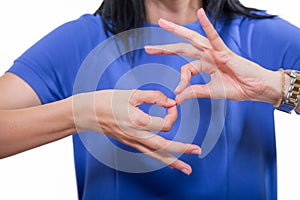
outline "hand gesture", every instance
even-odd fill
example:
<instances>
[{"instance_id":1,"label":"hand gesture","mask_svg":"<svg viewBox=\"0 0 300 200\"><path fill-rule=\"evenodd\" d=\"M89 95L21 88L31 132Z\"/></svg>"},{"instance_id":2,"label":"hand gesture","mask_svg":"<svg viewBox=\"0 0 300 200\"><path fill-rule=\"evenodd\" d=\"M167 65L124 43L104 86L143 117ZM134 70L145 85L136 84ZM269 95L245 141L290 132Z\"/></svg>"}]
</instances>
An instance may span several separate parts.
<instances>
[{"instance_id":1,"label":"hand gesture","mask_svg":"<svg viewBox=\"0 0 300 200\"><path fill-rule=\"evenodd\" d=\"M183 43L154 46L146 46L145 49L148 54L163 54L168 55L177 54L198 59L181 67L181 80L175 91L178 94L176 98L177 102L180 103L189 98L212 98L217 99L224 98L234 100L248 100L268 102L274 104L280 101L281 93L281 76L280 72L275 72L267 70L257 64L239 56L230 50L224 43L214 28L205 14L204 9L198 10L198 17L203 28L207 36L207 38L194 31L168 21L163 19L159 19L159 25L163 28L189 41L191 43ZM193 76L202 72L206 73L211 75L211 81L206 84L198 84L189 86L190 81Z\"/></svg>"},{"instance_id":2,"label":"hand gesture","mask_svg":"<svg viewBox=\"0 0 300 200\"><path fill-rule=\"evenodd\" d=\"M168 98L162 93L158 91L126 90L101 90L103 91L79 94L73 97L74 106L73 111L77 127L79 131L92 130L104 134L140 151L141 152L167 165L171 168L175 168L189 175L192 171L190 165L176 158L172 153L181 154L200 154L201 150L199 146L190 144L167 140L151 131L159 131L166 132L170 130L178 115L175 101ZM169 109L164 118L151 116L139 109L140 104L154 104Z\"/></svg>"}]
</instances>

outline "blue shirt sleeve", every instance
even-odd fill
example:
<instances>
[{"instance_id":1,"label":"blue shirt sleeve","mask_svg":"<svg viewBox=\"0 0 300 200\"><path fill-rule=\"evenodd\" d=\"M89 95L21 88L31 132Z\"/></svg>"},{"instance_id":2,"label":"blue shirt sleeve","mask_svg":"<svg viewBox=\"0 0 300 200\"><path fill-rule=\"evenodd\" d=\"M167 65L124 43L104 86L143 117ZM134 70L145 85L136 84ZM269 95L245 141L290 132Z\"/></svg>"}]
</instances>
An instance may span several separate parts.
<instances>
[{"instance_id":1,"label":"blue shirt sleeve","mask_svg":"<svg viewBox=\"0 0 300 200\"><path fill-rule=\"evenodd\" d=\"M249 48L248 54L252 56L249 57L254 61L271 70L278 70L279 68L288 69L294 69L300 71L300 29L292 24L278 17L272 20L268 19L262 20L252 25L248 32L249 44ZM300 114L299 111L295 113Z\"/></svg>"},{"instance_id":2,"label":"blue shirt sleeve","mask_svg":"<svg viewBox=\"0 0 300 200\"><path fill-rule=\"evenodd\" d=\"M300 70L300 29L288 22L278 17L272 19L265 19L261 20L249 19L245 20L242 26L242 32L246 35L247 39L246 48L245 48L250 59L271 70L278 70L279 68Z\"/></svg>"},{"instance_id":3,"label":"blue shirt sleeve","mask_svg":"<svg viewBox=\"0 0 300 200\"><path fill-rule=\"evenodd\" d=\"M72 90L75 77L78 70L82 62L87 55L100 41L104 34L102 29L100 17L91 15L84 15L76 20L64 24L54 30L41 39L16 60L13 65L8 71L17 75L27 82L35 91L43 104L52 102L66 98L72 95Z\"/></svg>"}]
</instances>

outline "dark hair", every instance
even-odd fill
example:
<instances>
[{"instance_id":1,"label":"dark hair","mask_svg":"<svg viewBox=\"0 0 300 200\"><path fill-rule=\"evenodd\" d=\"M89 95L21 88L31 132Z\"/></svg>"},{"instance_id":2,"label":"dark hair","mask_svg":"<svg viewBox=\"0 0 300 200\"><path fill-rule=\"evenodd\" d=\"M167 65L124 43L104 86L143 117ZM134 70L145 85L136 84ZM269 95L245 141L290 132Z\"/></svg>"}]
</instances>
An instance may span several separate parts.
<instances>
[{"instance_id":1,"label":"dark hair","mask_svg":"<svg viewBox=\"0 0 300 200\"><path fill-rule=\"evenodd\" d=\"M104 0L99 8L95 13L101 14L105 29L105 30L115 34L128 30L141 27L146 18L146 14L144 0ZM214 21L216 21L221 18L231 18L237 15L244 15L253 18L270 18L275 16L273 15L268 15L260 13L261 10L253 8L246 7L239 2L239 0L203 0L203 7L206 12L211 16Z\"/></svg>"}]
</instances>

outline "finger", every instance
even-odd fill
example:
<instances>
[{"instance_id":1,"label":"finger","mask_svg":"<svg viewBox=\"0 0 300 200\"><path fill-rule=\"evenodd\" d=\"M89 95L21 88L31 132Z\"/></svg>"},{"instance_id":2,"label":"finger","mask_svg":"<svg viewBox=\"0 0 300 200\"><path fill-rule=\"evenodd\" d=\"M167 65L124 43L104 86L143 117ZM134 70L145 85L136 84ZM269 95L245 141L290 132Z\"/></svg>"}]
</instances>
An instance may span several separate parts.
<instances>
[{"instance_id":1,"label":"finger","mask_svg":"<svg viewBox=\"0 0 300 200\"><path fill-rule=\"evenodd\" d=\"M149 146L149 144L142 143L141 141L146 141L150 142L148 140L144 140L138 139L140 140L122 140L122 144L123 143L134 148L143 153L163 163L171 168L174 168L188 175L191 174L192 170L191 166L165 151L154 150L155 148L159 148L160 147L155 147L155 144L153 144ZM156 135L151 133L149 134L154 135L158 137L160 137Z\"/></svg>"},{"instance_id":2,"label":"finger","mask_svg":"<svg viewBox=\"0 0 300 200\"><path fill-rule=\"evenodd\" d=\"M152 157L157 160L162 162L168 166L173 169L174 168L178 170L187 175L189 175L192 173L192 169L191 166L184 162L169 154L164 152L150 152L145 154L148 155Z\"/></svg>"},{"instance_id":3,"label":"finger","mask_svg":"<svg viewBox=\"0 0 300 200\"><path fill-rule=\"evenodd\" d=\"M166 132L170 131L174 123L177 119L178 118L178 114L177 107L175 106L168 108L168 112L166 116L164 118L152 116L148 115L150 116L150 120L148 124L144 127L146 129L144 130L155 131L161 132L160 131Z\"/></svg>"},{"instance_id":4,"label":"finger","mask_svg":"<svg viewBox=\"0 0 300 200\"><path fill-rule=\"evenodd\" d=\"M155 134L150 134L153 136L146 138L142 138L142 140L137 141L139 142L143 145L154 151L164 151L169 153L184 154L194 154L198 155L201 154L201 148L197 145L193 144L189 144L175 141L167 140L160 136ZM146 134L149 135L149 134L150 133Z\"/></svg>"},{"instance_id":5,"label":"finger","mask_svg":"<svg viewBox=\"0 0 300 200\"><path fill-rule=\"evenodd\" d=\"M156 104L163 107L167 108L176 105L176 101L173 100L164 95L163 93L159 91L145 90L135 90L131 96L130 101L131 104L135 106L138 106L142 104Z\"/></svg>"},{"instance_id":6,"label":"finger","mask_svg":"<svg viewBox=\"0 0 300 200\"><path fill-rule=\"evenodd\" d=\"M209 90L208 84L205 84L201 85L193 85L186 88L180 93L176 96L176 100L177 104L179 104L186 100L193 98L212 98L210 93Z\"/></svg>"},{"instance_id":7,"label":"finger","mask_svg":"<svg viewBox=\"0 0 300 200\"><path fill-rule=\"evenodd\" d=\"M160 27L173 33L189 41L198 48L203 49L203 48L207 49L212 47L211 46L206 38L195 31L189 29L171 22L164 19L160 19L158 22L160 26Z\"/></svg>"},{"instance_id":8,"label":"finger","mask_svg":"<svg viewBox=\"0 0 300 200\"><path fill-rule=\"evenodd\" d=\"M180 142L165 140L167 141L165 147L163 147L163 150L170 153L183 154L193 154L197 155L201 154L201 148L197 145L192 144L188 144Z\"/></svg>"},{"instance_id":9,"label":"finger","mask_svg":"<svg viewBox=\"0 0 300 200\"><path fill-rule=\"evenodd\" d=\"M169 153L186 154L195 154L199 155L201 152L201 150L199 146L193 144L189 144L173 141L168 140L158 135L148 131L140 131L138 135L143 137L138 137L134 138L134 142L139 143L147 148L152 151L164 151Z\"/></svg>"},{"instance_id":10,"label":"finger","mask_svg":"<svg viewBox=\"0 0 300 200\"><path fill-rule=\"evenodd\" d=\"M135 126L147 131L156 131L160 132L161 131L165 132L170 131L174 123L178 117L178 113L176 105L168 109L168 114L164 117L165 118L152 116L147 114L138 108L136 106L129 116L132 122Z\"/></svg>"},{"instance_id":11,"label":"finger","mask_svg":"<svg viewBox=\"0 0 300 200\"><path fill-rule=\"evenodd\" d=\"M187 57L195 58L199 58L200 56L200 51L202 50L197 49L193 46L191 44L183 43L178 43L174 44L160 45L150 46L146 46L144 47L147 53L149 54L153 54L172 55L179 55Z\"/></svg>"},{"instance_id":12,"label":"finger","mask_svg":"<svg viewBox=\"0 0 300 200\"><path fill-rule=\"evenodd\" d=\"M181 67L181 79L179 83L174 92L177 94L178 94L188 86L191 80L192 76L193 76L201 72L202 70L202 61L198 60L194 61L193 61Z\"/></svg>"},{"instance_id":13,"label":"finger","mask_svg":"<svg viewBox=\"0 0 300 200\"><path fill-rule=\"evenodd\" d=\"M150 156L155 159L160 161L167 165L171 168L174 168L179 170L186 174L190 174L192 171L191 167L186 163L169 154L169 153L186 154L194 154L198 155L202 152L199 146L192 144L188 144L166 140L163 138L159 136L156 135L147 140L140 140L138 141L142 144L137 147L135 147L145 154Z\"/></svg>"},{"instance_id":14,"label":"finger","mask_svg":"<svg viewBox=\"0 0 300 200\"><path fill-rule=\"evenodd\" d=\"M165 164L171 168L173 169L173 168L178 170L187 175L189 175L192 173L192 169L191 166L184 162L176 158L176 157L169 154L165 152L161 152L155 151L156 152L150 151L149 151L145 153L145 154Z\"/></svg>"},{"instance_id":15,"label":"finger","mask_svg":"<svg viewBox=\"0 0 300 200\"><path fill-rule=\"evenodd\" d=\"M191 166L184 162L178 159L176 160L172 163L169 165L167 165L171 168L174 168L181 171L183 173L187 175L190 175L192 173L192 169Z\"/></svg>"},{"instance_id":16,"label":"finger","mask_svg":"<svg viewBox=\"0 0 300 200\"><path fill-rule=\"evenodd\" d=\"M201 149L199 146L192 144L187 144L179 142L172 141L166 140L161 137L157 136L158 137L152 138L151 143L152 141L153 145L143 144L152 149L145 154L149 155L162 162L169 166L170 168L174 168L179 170L186 174L190 174L192 171L191 167L186 163L180 160L169 154L169 153L184 154L193 154L198 155L201 153Z\"/></svg>"},{"instance_id":17,"label":"finger","mask_svg":"<svg viewBox=\"0 0 300 200\"><path fill-rule=\"evenodd\" d=\"M132 112L130 112L129 116L131 121L133 122L131 123L137 127L141 127L141 129L145 129L145 127L149 125L153 119L152 120L152 116L149 115L144 112L137 107L134 107ZM162 118L162 120L157 122L155 123L160 123L158 124L164 123Z\"/></svg>"},{"instance_id":18,"label":"finger","mask_svg":"<svg viewBox=\"0 0 300 200\"><path fill-rule=\"evenodd\" d=\"M168 109L168 112L164 119L165 121L164 125L161 131L166 132L170 131L173 125L177 119L178 117L178 113L177 106L173 106Z\"/></svg>"},{"instance_id":19,"label":"finger","mask_svg":"<svg viewBox=\"0 0 300 200\"><path fill-rule=\"evenodd\" d=\"M227 48L223 41L220 37L219 35L213 26L210 22L206 15L202 7L198 12L198 17L201 24L207 36L209 41L213 48L219 51L222 51L227 49Z\"/></svg>"}]
</instances>

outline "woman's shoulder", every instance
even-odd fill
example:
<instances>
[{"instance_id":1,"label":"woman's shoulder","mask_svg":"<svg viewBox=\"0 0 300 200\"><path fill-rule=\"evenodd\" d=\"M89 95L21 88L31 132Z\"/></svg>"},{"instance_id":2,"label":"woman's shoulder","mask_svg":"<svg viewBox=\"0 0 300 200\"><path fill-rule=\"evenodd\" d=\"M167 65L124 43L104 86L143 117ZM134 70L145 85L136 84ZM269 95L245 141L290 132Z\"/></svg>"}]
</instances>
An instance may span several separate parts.
<instances>
[{"instance_id":1,"label":"woman's shoulder","mask_svg":"<svg viewBox=\"0 0 300 200\"><path fill-rule=\"evenodd\" d=\"M300 33L300 29L296 26L288 21L284 19L279 16L275 16L270 18L263 18L257 19L249 17L244 16L240 16L233 20L233 25L238 26L240 30L241 31L248 32L248 34L258 34L262 36L271 37L270 39L273 37L277 38L275 37L279 36L282 37L285 33L288 37L288 35L292 35L296 36Z\"/></svg>"},{"instance_id":2,"label":"woman's shoulder","mask_svg":"<svg viewBox=\"0 0 300 200\"><path fill-rule=\"evenodd\" d=\"M257 19L245 16L238 16L230 20L223 21L222 28L220 34L227 45L230 48L236 53L256 62L264 66L274 66L291 65L285 61L294 62L299 58L298 54L294 52L299 52L300 48L300 29L296 26L284 19L278 16L267 18Z\"/></svg>"},{"instance_id":3,"label":"woman's shoulder","mask_svg":"<svg viewBox=\"0 0 300 200\"><path fill-rule=\"evenodd\" d=\"M292 41L296 41L300 44L300 29L296 26L284 19L278 16L267 18L263 18L257 19L245 16L238 16L230 20L224 21L222 31L223 37L230 41L234 41L235 45L242 46L257 45L262 47L266 43L270 44L271 40L274 47L279 44L284 44L289 43Z\"/></svg>"},{"instance_id":4,"label":"woman's shoulder","mask_svg":"<svg viewBox=\"0 0 300 200\"><path fill-rule=\"evenodd\" d=\"M84 14L78 18L64 23L55 28L34 44L30 50L36 50L47 49L47 52L57 52L59 48L63 47L69 51L67 52L71 52L79 50L81 51L88 50L92 49L107 38L102 22L100 15Z\"/></svg>"},{"instance_id":5,"label":"woman's shoulder","mask_svg":"<svg viewBox=\"0 0 300 200\"><path fill-rule=\"evenodd\" d=\"M56 28L53 32L60 34L61 34L72 37L83 37L91 39L95 37L99 39L99 37L105 37L105 33L104 26L103 27L101 16L97 14L98 15L89 14L85 14L74 20L67 22Z\"/></svg>"}]
</instances>

